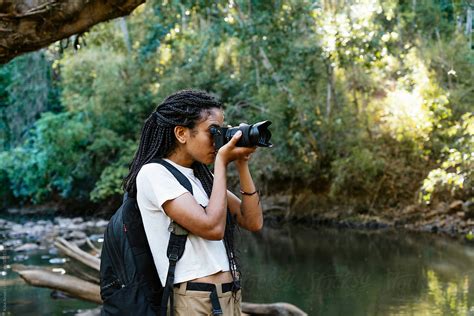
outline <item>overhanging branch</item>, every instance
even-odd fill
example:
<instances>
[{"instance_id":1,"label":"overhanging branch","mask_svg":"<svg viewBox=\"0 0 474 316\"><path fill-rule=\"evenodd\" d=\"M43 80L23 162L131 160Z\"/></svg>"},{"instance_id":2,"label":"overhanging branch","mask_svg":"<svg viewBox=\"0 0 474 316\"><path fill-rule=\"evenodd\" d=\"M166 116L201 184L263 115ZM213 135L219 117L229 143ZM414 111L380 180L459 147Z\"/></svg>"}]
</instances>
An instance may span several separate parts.
<instances>
[{"instance_id":1,"label":"overhanging branch","mask_svg":"<svg viewBox=\"0 0 474 316\"><path fill-rule=\"evenodd\" d=\"M85 31L94 25L118 17L128 15L139 5L145 2L144 0L37 0L8 0L0 2L0 63L6 63L18 55L45 47L54 42Z\"/></svg>"}]
</instances>

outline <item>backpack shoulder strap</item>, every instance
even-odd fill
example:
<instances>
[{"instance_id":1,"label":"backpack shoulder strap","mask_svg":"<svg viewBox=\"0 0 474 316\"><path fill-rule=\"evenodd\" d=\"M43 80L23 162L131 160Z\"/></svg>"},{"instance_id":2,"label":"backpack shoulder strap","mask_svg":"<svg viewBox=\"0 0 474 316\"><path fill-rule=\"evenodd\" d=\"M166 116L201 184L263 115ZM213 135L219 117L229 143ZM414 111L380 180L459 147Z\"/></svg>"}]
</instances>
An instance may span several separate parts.
<instances>
[{"instance_id":1,"label":"backpack shoulder strap","mask_svg":"<svg viewBox=\"0 0 474 316\"><path fill-rule=\"evenodd\" d=\"M151 160L151 163L158 163L162 165L169 171L170 171L180 184L192 194L193 194L193 191L192 186L188 178L184 175L175 167L164 159L155 159Z\"/></svg>"},{"instance_id":2,"label":"backpack shoulder strap","mask_svg":"<svg viewBox=\"0 0 474 316\"><path fill-rule=\"evenodd\" d=\"M170 233L170 238L167 250L167 256L169 260L169 267L166 280L166 283L163 288L163 294L161 302L160 315L162 316L166 316L167 314L168 301L170 301L170 315L174 315L174 308L173 291L175 272L177 261L183 256L188 233L186 229L182 228L179 224L172 222L172 230ZM169 170L183 187L187 189L192 195L193 193L192 186L188 178L179 171L178 169L168 162L162 159L153 159L150 163L159 163Z\"/></svg>"}]
</instances>

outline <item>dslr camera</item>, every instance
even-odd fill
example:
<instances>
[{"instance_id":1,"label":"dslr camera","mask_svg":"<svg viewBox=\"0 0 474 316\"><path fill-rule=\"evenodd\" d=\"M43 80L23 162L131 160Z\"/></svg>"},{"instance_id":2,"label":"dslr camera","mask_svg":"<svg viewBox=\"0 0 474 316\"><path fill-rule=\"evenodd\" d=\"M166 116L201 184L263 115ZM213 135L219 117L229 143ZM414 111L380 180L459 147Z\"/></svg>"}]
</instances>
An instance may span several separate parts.
<instances>
[{"instance_id":1,"label":"dslr camera","mask_svg":"<svg viewBox=\"0 0 474 316\"><path fill-rule=\"evenodd\" d=\"M236 146L241 147L252 147L256 146L263 147L270 147L274 146L270 143L271 133L268 128L272 121L265 120L251 125L246 124L242 124L237 127L211 127L210 131L214 139L215 149L218 150L230 140L239 130L242 132L242 136L237 143Z\"/></svg>"}]
</instances>

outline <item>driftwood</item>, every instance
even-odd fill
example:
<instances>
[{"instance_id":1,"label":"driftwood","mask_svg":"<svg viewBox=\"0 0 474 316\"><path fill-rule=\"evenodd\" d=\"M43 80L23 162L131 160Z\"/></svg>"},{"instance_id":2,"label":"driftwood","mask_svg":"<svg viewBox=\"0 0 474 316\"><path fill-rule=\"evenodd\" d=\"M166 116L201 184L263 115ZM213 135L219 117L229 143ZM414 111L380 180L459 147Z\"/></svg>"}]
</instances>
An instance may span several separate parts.
<instances>
[{"instance_id":1,"label":"driftwood","mask_svg":"<svg viewBox=\"0 0 474 316\"><path fill-rule=\"evenodd\" d=\"M54 243L55 246L66 255L79 261L90 267L98 272L100 269L100 259L92 255L81 249L76 245L67 241L64 238L58 237Z\"/></svg>"},{"instance_id":2,"label":"driftwood","mask_svg":"<svg viewBox=\"0 0 474 316\"><path fill-rule=\"evenodd\" d=\"M64 268L67 272L68 274L73 275L85 281L91 282L95 284L99 284L100 282L100 275L99 271L97 271L90 269L84 269L83 265L78 265L76 261L70 261L65 264Z\"/></svg>"},{"instance_id":3,"label":"driftwood","mask_svg":"<svg viewBox=\"0 0 474 316\"><path fill-rule=\"evenodd\" d=\"M93 253L91 254L96 255L100 255L101 251L101 250L96 247L92 242L88 236L86 239L86 243L91 249Z\"/></svg>"},{"instance_id":4,"label":"driftwood","mask_svg":"<svg viewBox=\"0 0 474 316\"><path fill-rule=\"evenodd\" d=\"M270 315L293 316L306 316L307 314L297 307L291 304L287 303L258 304L252 303L248 303L242 302L242 314L259 315Z\"/></svg>"},{"instance_id":5,"label":"driftwood","mask_svg":"<svg viewBox=\"0 0 474 316\"><path fill-rule=\"evenodd\" d=\"M16 264L12 266L12 270L16 272L29 284L34 286L51 288L52 289L59 290L71 296L91 302L99 304L103 304L100 296L100 290L99 285L88 282L73 276L58 274L60 273L55 273L48 270L35 267L32 267Z\"/></svg>"}]
</instances>

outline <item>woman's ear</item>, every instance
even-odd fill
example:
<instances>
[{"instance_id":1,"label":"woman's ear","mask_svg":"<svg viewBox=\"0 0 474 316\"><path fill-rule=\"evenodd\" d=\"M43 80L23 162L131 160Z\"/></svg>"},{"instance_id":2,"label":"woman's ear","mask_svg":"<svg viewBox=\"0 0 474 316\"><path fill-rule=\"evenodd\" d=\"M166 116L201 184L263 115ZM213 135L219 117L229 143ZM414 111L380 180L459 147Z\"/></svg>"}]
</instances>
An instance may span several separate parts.
<instances>
[{"instance_id":1,"label":"woman's ear","mask_svg":"<svg viewBox=\"0 0 474 316\"><path fill-rule=\"evenodd\" d=\"M174 131L175 136L179 143L182 144L186 144L186 143L188 136L188 128L181 126L175 126Z\"/></svg>"}]
</instances>

